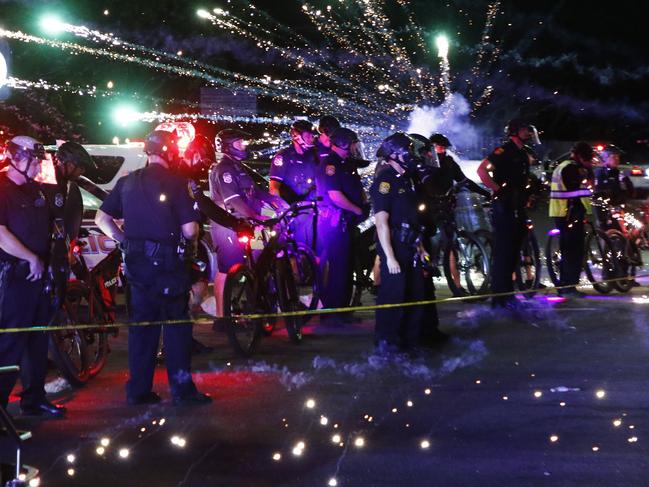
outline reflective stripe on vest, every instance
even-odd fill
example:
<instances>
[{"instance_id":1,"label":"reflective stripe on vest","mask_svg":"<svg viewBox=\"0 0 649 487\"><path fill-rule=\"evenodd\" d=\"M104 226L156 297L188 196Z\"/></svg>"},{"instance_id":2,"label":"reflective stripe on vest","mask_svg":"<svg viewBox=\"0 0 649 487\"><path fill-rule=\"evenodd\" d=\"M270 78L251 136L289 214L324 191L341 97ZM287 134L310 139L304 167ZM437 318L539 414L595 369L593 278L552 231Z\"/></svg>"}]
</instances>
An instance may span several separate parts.
<instances>
[{"instance_id":1,"label":"reflective stripe on vest","mask_svg":"<svg viewBox=\"0 0 649 487\"><path fill-rule=\"evenodd\" d=\"M563 217L567 216L569 199L579 198L586 211L587 215L591 213L591 204L592 190L586 186L586 182L582 181L580 188L573 190L568 190L563 182L562 171L568 166L575 163L570 160L566 160L559 165L553 172L551 186L549 212L549 217Z\"/></svg>"}]
</instances>

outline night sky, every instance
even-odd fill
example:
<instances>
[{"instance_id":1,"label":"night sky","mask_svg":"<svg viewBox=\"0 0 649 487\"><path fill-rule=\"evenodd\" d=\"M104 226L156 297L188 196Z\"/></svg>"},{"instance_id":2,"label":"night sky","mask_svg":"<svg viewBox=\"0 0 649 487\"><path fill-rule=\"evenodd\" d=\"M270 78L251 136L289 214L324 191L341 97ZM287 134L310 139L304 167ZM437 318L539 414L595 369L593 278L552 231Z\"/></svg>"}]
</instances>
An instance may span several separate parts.
<instances>
[{"instance_id":1,"label":"night sky","mask_svg":"<svg viewBox=\"0 0 649 487\"><path fill-rule=\"evenodd\" d=\"M646 47L646 22L649 5L643 2L622 2L542 1L530 2L418 1L406 2L413 21L409 23L406 12L396 1L371 1L384 7L391 28L409 53L412 64L439 79L440 69L434 46L428 53L419 48L411 35L416 24L432 47L434 36L442 32L450 37L450 90L474 102L488 85L494 90L479 108L474 106L469 120L484 134L497 135L508 118L518 115L529 117L548 139L612 140L632 151L648 136L649 102L645 93L649 74L649 51ZM103 90L110 79L122 95L114 97L94 97L36 89L11 91L8 98L0 103L0 121L10 132L26 131L45 139L58 136L75 137L91 142L107 142L114 136L140 136L152 126L144 123L127 129L116 126L110 115L116 103L127 101L143 111L154 109L176 114L192 110L168 99L198 102L200 87L208 85L203 78L182 77L141 66L14 40L0 38L3 52L11 51L10 76L31 81L42 79L50 83L97 86ZM236 13L246 8L247 2L183 2L160 0L155 2L113 1L0 1L0 28L50 38L38 24L45 13L54 13L69 24L84 25L132 43L170 53L181 51L183 57L256 78L266 75L295 82L313 77L313 73L298 70L277 51L258 49L254 40L225 32L195 15L198 8L222 7ZM370 79L352 76L361 63L375 56L352 56L346 48L319 32L302 12L303 1L276 2L266 0L253 2L257 10L269 14L260 22L270 29L273 18L314 45L325 49L330 63L348 62L344 69L352 80ZM310 108L262 96L259 101L260 114L319 117L322 105L309 102ZM407 79L395 77L392 85L402 94L402 102L416 105L441 103L440 95L413 99L415 91L400 87ZM392 122L369 113L355 121L389 130ZM488 9L496 2L497 8L487 41L482 43ZM317 63L321 62L307 49L298 49L286 34L286 47ZM376 89L378 77L364 87L371 100L386 98ZM102 47L66 32L55 38L95 47ZM320 82L320 90L336 94L342 86L332 80ZM339 9L342 2L309 2L310 7L324 9L330 4ZM377 51L375 64L385 66L393 60ZM402 115L393 120L397 129L408 126ZM354 23L357 19L351 15L339 20ZM481 63L475 63L481 50L484 56Z\"/></svg>"}]
</instances>

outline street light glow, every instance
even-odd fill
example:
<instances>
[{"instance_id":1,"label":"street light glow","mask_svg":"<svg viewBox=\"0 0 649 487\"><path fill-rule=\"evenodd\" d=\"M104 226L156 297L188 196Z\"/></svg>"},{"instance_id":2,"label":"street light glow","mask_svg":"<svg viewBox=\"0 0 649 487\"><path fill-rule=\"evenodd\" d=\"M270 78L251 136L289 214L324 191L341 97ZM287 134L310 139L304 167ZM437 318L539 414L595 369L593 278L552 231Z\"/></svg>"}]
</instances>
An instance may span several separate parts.
<instances>
[{"instance_id":1,"label":"street light glow","mask_svg":"<svg viewBox=\"0 0 649 487\"><path fill-rule=\"evenodd\" d=\"M436 46L438 50L438 57L443 58L447 58L449 49L449 42L448 38L444 35L438 35L435 40Z\"/></svg>"},{"instance_id":2,"label":"street light glow","mask_svg":"<svg viewBox=\"0 0 649 487\"><path fill-rule=\"evenodd\" d=\"M57 16L52 14L48 14L43 17L40 22L40 27L46 32L50 34L58 34L66 30L66 24Z\"/></svg>"},{"instance_id":3,"label":"street light glow","mask_svg":"<svg viewBox=\"0 0 649 487\"><path fill-rule=\"evenodd\" d=\"M119 125L123 126L127 126L139 120L139 115L138 111L131 106L123 105L116 108L113 113L113 118Z\"/></svg>"},{"instance_id":4,"label":"street light glow","mask_svg":"<svg viewBox=\"0 0 649 487\"><path fill-rule=\"evenodd\" d=\"M210 14L207 10L203 9L200 9L196 12L198 16L205 19L210 18L211 15Z\"/></svg>"}]
</instances>

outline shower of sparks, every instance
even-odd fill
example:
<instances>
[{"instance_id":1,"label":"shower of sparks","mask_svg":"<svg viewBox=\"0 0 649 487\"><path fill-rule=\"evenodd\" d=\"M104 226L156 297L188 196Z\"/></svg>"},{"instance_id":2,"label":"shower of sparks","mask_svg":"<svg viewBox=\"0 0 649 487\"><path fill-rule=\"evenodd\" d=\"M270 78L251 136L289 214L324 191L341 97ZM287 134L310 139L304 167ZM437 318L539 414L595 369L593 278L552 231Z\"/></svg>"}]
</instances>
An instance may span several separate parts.
<instances>
[{"instance_id":1,"label":"shower of sparks","mask_svg":"<svg viewBox=\"0 0 649 487\"><path fill-rule=\"evenodd\" d=\"M385 0L354 0L318 8L304 1L300 11L314 26L320 39L310 39L248 2L228 2L228 7L197 11L197 16L212 25L219 31L252 42L260 51L277 53L283 61L272 66L273 75L250 76L192 59L182 50L167 52L136 44L99 30L54 19L47 20L50 33L65 33L76 37L84 44L40 37L18 32L0 29L0 37L58 49L68 53L102 57L118 63L132 63L173 76L192 78L207 84L250 93L279 103L283 108L269 115L284 118L299 113L314 117L326 112L335 114L349 123L373 127L383 132L402 125L416 106L441 104L448 98L452 90L447 38L440 57L439 72L433 66L427 35L417 23L409 0L395 0L402 20L396 21L392 6ZM470 100L475 111L489 102L494 87L488 85L477 97L472 97L472 83L485 74L498 56L498 42L493 38L494 27L501 1L494 1L487 8L485 25L477 52L476 64L468 81ZM117 96L115 79L108 81L103 91L92 85L79 86L13 79L12 86L23 89L52 90L87 96ZM260 119L238 120L221 117L218 121L268 123ZM447 116L454 108L449 104L443 112ZM190 102L184 103L192 108L198 108ZM165 100L156 100L157 106ZM199 118L195 112L190 118Z\"/></svg>"}]
</instances>

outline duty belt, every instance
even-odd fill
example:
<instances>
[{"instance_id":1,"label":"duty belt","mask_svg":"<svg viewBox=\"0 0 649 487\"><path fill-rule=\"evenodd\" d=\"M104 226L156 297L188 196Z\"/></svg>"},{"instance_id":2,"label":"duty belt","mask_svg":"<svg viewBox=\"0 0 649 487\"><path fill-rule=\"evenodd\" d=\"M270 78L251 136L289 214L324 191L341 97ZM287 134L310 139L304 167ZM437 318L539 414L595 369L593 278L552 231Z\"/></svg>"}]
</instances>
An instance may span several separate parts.
<instances>
[{"instance_id":1,"label":"duty belt","mask_svg":"<svg viewBox=\"0 0 649 487\"><path fill-rule=\"evenodd\" d=\"M421 234L421 230L416 227L413 228L409 223L403 222L401 224L397 224L391 227L391 235L395 240L408 245L414 244Z\"/></svg>"}]
</instances>

